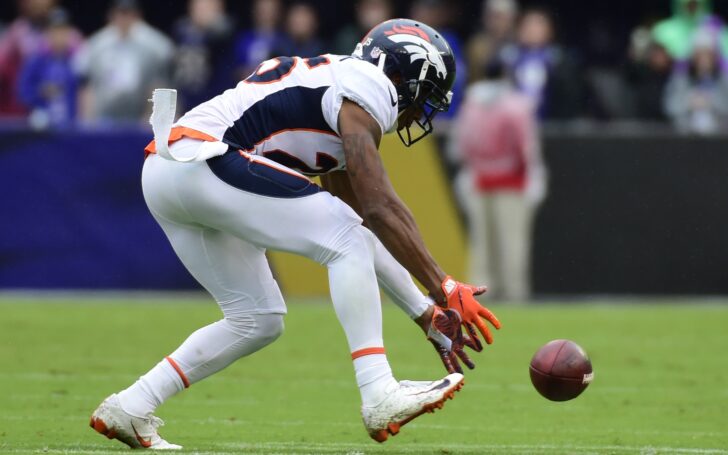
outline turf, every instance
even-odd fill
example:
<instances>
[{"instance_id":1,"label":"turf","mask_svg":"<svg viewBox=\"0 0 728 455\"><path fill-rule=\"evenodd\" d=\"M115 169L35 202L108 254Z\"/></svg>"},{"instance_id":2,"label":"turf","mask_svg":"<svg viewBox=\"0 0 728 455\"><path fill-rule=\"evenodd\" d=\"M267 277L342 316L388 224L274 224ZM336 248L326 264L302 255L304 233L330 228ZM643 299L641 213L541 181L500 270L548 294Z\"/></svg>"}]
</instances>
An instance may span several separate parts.
<instances>
[{"instance_id":1,"label":"turf","mask_svg":"<svg viewBox=\"0 0 728 455\"><path fill-rule=\"evenodd\" d=\"M195 453L336 453L359 454L389 453L602 454L728 454L728 304L699 305L677 302L667 305L616 305L598 304L538 305L523 307L493 306L504 324L493 346L475 357L477 369L466 374L466 387L442 410L409 423L399 435L380 445L367 438L358 413L358 397L344 339L331 307L324 302L291 302L284 335L276 343L172 399L158 412L168 423L161 434ZM108 441L88 428L88 415L105 395L124 387L173 349L193 330L220 317L214 304L204 301L133 298L69 300L16 299L5 297L0 306L0 453L101 453L127 450L118 441ZM578 400L553 404L540 397L530 386L527 369L530 357L541 344L553 338L573 338L589 351L595 368L596 380ZM431 379L442 376L441 365L417 329L395 306L384 306L386 348L397 378Z\"/></svg>"}]
</instances>

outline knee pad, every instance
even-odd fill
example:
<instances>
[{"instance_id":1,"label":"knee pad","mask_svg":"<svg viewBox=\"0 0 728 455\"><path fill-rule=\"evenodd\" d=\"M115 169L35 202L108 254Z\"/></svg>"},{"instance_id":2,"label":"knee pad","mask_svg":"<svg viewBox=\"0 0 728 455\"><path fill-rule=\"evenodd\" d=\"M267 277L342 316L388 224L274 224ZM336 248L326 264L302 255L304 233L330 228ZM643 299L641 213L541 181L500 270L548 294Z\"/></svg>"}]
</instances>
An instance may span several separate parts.
<instances>
[{"instance_id":1,"label":"knee pad","mask_svg":"<svg viewBox=\"0 0 728 455\"><path fill-rule=\"evenodd\" d=\"M261 343L270 344L281 336L284 330L283 314L259 314L254 316L256 320L256 337Z\"/></svg>"},{"instance_id":2,"label":"knee pad","mask_svg":"<svg viewBox=\"0 0 728 455\"><path fill-rule=\"evenodd\" d=\"M196 382L226 367L240 358L251 354L263 348L277 339L283 331L283 314L241 314L234 317L227 317L200 329L195 332L170 356L179 364L191 383Z\"/></svg>"},{"instance_id":3,"label":"knee pad","mask_svg":"<svg viewBox=\"0 0 728 455\"><path fill-rule=\"evenodd\" d=\"M241 338L254 339L263 341L267 341L265 344L275 341L283 332L284 326L282 314L243 314L230 317L225 317L224 320L231 331Z\"/></svg>"}]
</instances>

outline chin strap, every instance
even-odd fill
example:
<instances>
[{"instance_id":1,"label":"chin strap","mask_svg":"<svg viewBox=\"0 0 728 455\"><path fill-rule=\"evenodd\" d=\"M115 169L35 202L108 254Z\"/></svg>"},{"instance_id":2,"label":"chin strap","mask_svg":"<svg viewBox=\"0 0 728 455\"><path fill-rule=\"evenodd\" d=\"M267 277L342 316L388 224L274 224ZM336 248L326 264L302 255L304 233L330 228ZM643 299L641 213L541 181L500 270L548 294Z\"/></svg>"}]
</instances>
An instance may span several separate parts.
<instances>
[{"instance_id":1,"label":"chin strap","mask_svg":"<svg viewBox=\"0 0 728 455\"><path fill-rule=\"evenodd\" d=\"M424 80L425 80L427 73L429 69L430 65L429 61L426 58L423 62L421 70L418 79L420 82ZM413 100L417 100L418 96L419 96L420 88L421 84L417 84L416 92L415 93L413 97Z\"/></svg>"},{"instance_id":2,"label":"chin strap","mask_svg":"<svg viewBox=\"0 0 728 455\"><path fill-rule=\"evenodd\" d=\"M385 53L381 53L378 60L377 67L378 67L380 71L384 71L384 68L386 59L386 55Z\"/></svg>"}]
</instances>

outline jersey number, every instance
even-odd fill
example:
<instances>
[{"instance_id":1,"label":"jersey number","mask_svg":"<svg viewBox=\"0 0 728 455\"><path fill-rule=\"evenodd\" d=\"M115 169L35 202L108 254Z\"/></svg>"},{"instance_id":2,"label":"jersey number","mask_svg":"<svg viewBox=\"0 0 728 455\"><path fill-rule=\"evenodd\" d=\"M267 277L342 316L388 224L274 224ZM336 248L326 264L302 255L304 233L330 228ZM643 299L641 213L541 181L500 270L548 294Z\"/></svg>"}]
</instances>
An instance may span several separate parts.
<instances>
[{"instance_id":1,"label":"jersey number","mask_svg":"<svg viewBox=\"0 0 728 455\"><path fill-rule=\"evenodd\" d=\"M259 65L253 73L249 77L245 79L246 83L267 84L279 81L291 74L297 63L297 59L293 57L277 57L266 61ZM313 69L319 66L329 64L330 60L324 56L319 56L310 58L303 59L303 61L309 69Z\"/></svg>"},{"instance_id":2,"label":"jersey number","mask_svg":"<svg viewBox=\"0 0 728 455\"><path fill-rule=\"evenodd\" d=\"M287 167L298 170L304 174L313 175L325 174L338 166L338 161L333 157L327 154L320 152L316 153L316 168L311 168L302 160L282 150L277 149L269 151L263 153L263 156Z\"/></svg>"}]
</instances>

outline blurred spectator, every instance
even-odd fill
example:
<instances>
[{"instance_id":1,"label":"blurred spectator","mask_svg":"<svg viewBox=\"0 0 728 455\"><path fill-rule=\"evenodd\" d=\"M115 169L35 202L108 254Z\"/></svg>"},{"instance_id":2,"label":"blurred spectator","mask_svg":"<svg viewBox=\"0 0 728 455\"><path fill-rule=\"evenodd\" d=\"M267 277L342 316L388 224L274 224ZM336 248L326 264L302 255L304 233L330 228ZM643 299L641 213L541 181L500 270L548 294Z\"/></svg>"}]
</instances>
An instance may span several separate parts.
<instances>
[{"instance_id":1,"label":"blurred spectator","mask_svg":"<svg viewBox=\"0 0 728 455\"><path fill-rule=\"evenodd\" d=\"M178 90L183 109L190 108L207 100L235 84L235 68L232 62L232 43L234 36L234 25L232 19L225 13L225 0L188 0L188 14L174 25L174 38L178 47L175 57L175 64L173 77L174 85Z\"/></svg>"},{"instance_id":2,"label":"blurred spectator","mask_svg":"<svg viewBox=\"0 0 728 455\"><path fill-rule=\"evenodd\" d=\"M516 43L507 45L501 50L500 58L507 68L519 91L530 97L536 106L540 118L551 119L572 118L580 113L582 90L579 72L567 53L558 45L554 43L554 28L550 15L543 10L531 9L524 13L518 26Z\"/></svg>"},{"instance_id":3,"label":"blurred spectator","mask_svg":"<svg viewBox=\"0 0 728 455\"><path fill-rule=\"evenodd\" d=\"M347 25L339 31L334 41L334 46L333 53L341 55L348 55L352 53L357 43L376 25L388 19L392 18L392 9L389 0L359 0L356 4L356 23Z\"/></svg>"},{"instance_id":4,"label":"blurred spectator","mask_svg":"<svg viewBox=\"0 0 728 455\"><path fill-rule=\"evenodd\" d=\"M281 40L278 46L274 48L274 54L278 55L308 57L314 57L323 54L325 51L323 43L317 34L318 28L318 14L314 7L310 4L301 2L291 5L288 11L286 19L286 34L285 39Z\"/></svg>"},{"instance_id":5,"label":"blurred spectator","mask_svg":"<svg viewBox=\"0 0 728 455\"><path fill-rule=\"evenodd\" d=\"M244 78L251 74L260 63L272 56L273 49L279 47L284 35L278 30L282 9L280 0L255 0L253 7L253 23L251 29L245 31L238 36L235 46L235 60L239 77Z\"/></svg>"},{"instance_id":6,"label":"blurred spectator","mask_svg":"<svg viewBox=\"0 0 728 455\"><path fill-rule=\"evenodd\" d=\"M692 53L688 64L677 66L668 84L665 96L665 108L675 124L681 131L708 134L723 131L728 127L728 75L725 67L720 65L720 44L707 29L694 35Z\"/></svg>"},{"instance_id":7,"label":"blurred spectator","mask_svg":"<svg viewBox=\"0 0 728 455\"><path fill-rule=\"evenodd\" d=\"M432 27L442 34L449 44L455 57L456 67L456 78L452 89L453 95L449 110L437 116L439 120L452 118L457 112L464 95L465 87L467 76L467 65L464 57L463 50L459 36L451 27L453 9L452 5L448 5L442 0L417 0L412 4L411 13L411 18L424 23Z\"/></svg>"},{"instance_id":8,"label":"blurred spectator","mask_svg":"<svg viewBox=\"0 0 728 455\"><path fill-rule=\"evenodd\" d=\"M649 28L643 27L635 30L632 35L631 44L625 71L625 79L631 93L627 98L632 100L630 116L632 118L657 121L666 120L664 109L664 92L671 73L672 65L672 60L664 47L653 40Z\"/></svg>"},{"instance_id":9,"label":"blurred spectator","mask_svg":"<svg viewBox=\"0 0 728 455\"><path fill-rule=\"evenodd\" d=\"M486 69L497 57L504 46L515 41L515 28L518 15L518 5L515 0L484 0L482 4L481 21L479 30L471 37L467 45L468 70L468 81L477 81L484 77Z\"/></svg>"},{"instance_id":10,"label":"blurred spectator","mask_svg":"<svg viewBox=\"0 0 728 455\"><path fill-rule=\"evenodd\" d=\"M715 34L719 36L719 50L722 55L728 55L728 32L720 19L712 14L712 5L710 0L673 0L673 16L658 23L653 29L653 34L655 41L664 47L673 59L682 60L689 58L694 35L700 28L708 28Z\"/></svg>"},{"instance_id":11,"label":"blurred spectator","mask_svg":"<svg viewBox=\"0 0 728 455\"><path fill-rule=\"evenodd\" d=\"M19 93L24 104L31 109L30 122L35 128L44 128L48 126L61 126L71 124L76 116L76 104L78 88L77 77L72 67L72 57L77 48L76 37L78 33L72 26L67 12L59 7L51 12L45 34L46 38L44 47L25 61L19 80Z\"/></svg>"},{"instance_id":12,"label":"blurred spectator","mask_svg":"<svg viewBox=\"0 0 728 455\"><path fill-rule=\"evenodd\" d=\"M90 37L86 46L79 54L76 63L80 75L84 77L87 84L82 102L83 113L86 118L97 121L132 121L141 120L148 108L147 100L155 87L168 85L170 66L174 48L171 41L164 35L143 21L139 7L135 0L116 0L110 10L108 25Z\"/></svg>"},{"instance_id":13,"label":"blurred spectator","mask_svg":"<svg viewBox=\"0 0 728 455\"><path fill-rule=\"evenodd\" d=\"M0 37L0 116L19 116L27 113L25 106L19 101L18 86L18 78L24 62L41 48L45 39L44 30L48 20L48 16L55 5L55 0L17 0L18 16L9 26Z\"/></svg>"},{"instance_id":14,"label":"blurred spectator","mask_svg":"<svg viewBox=\"0 0 728 455\"><path fill-rule=\"evenodd\" d=\"M468 88L464 104L455 122L453 145L463 162L460 193L470 219L470 282L488 284L490 297L519 301L528 299L530 292L529 267L533 211L546 194L545 172L542 162L534 107L530 99L517 91L508 80L503 67L493 63L487 73L488 80L476 82Z\"/></svg>"}]
</instances>

